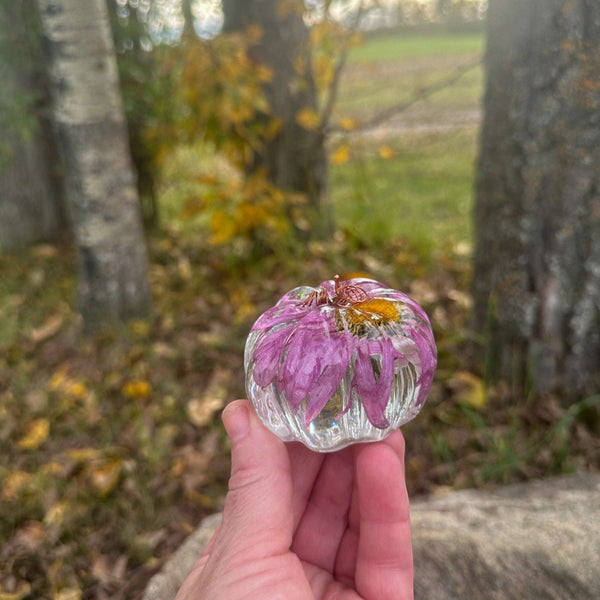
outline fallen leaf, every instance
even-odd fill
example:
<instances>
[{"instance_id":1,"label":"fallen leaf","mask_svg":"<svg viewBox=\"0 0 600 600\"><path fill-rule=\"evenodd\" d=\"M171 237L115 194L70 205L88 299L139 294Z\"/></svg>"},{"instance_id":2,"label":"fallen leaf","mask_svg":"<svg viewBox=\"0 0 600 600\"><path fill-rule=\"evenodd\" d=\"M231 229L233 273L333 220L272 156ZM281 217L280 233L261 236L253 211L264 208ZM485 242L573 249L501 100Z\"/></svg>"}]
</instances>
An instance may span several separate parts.
<instances>
[{"instance_id":1,"label":"fallen leaf","mask_svg":"<svg viewBox=\"0 0 600 600\"><path fill-rule=\"evenodd\" d=\"M223 407L228 394L228 383L231 379L232 375L229 370L217 368L214 372L202 397L190 400L187 405L187 409L188 417L193 424L197 426L205 426L211 421L215 413Z\"/></svg>"},{"instance_id":2,"label":"fallen leaf","mask_svg":"<svg viewBox=\"0 0 600 600\"><path fill-rule=\"evenodd\" d=\"M30 254L35 257L44 258L55 258L58 254L58 249L54 246L47 244L40 244L30 248Z\"/></svg>"},{"instance_id":3,"label":"fallen leaf","mask_svg":"<svg viewBox=\"0 0 600 600\"><path fill-rule=\"evenodd\" d=\"M64 315L52 315L38 328L33 329L29 331L28 337L34 344L38 344L56 335L64 323Z\"/></svg>"},{"instance_id":4,"label":"fallen leaf","mask_svg":"<svg viewBox=\"0 0 600 600\"><path fill-rule=\"evenodd\" d=\"M187 404L187 411L188 417L191 423L199 427L207 425L212 419L212 417L216 411L223 407L224 403L222 399L214 398L204 398L202 399L192 399Z\"/></svg>"},{"instance_id":5,"label":"fallen leaf","mask_svg":"<svg viewBox=\"0 0 600 600\"><path fill-rule=\"evenodd\" d=\"M70 588L64 588L55 594L54 600L81 600L82 596L82 593L80 589L76 588L68 587Z\"/></svg>"},{"instance_id":6,"label":"fallen leaf","mask_svg":"<svg viewBox=\"0 0 600 600\"><path fill-rule=\"evenodd\" d=\"M74 448L67 451L67 455L69 459L76 463L82 463L99 458L102 454L102 451L94 448Z\"/></svg>"},{"instance_id":7,"label":"fallen leaf","mask_svg":"<svg viewBox=\"0 0 600 600\"><path fill-rule=\"evenodd\" d=\"M2 491L0 497L4 500L13 500L17 499L19 491L31 480L32 474L21 470L18 470L13 472L4 479L2 487Z\"/></svg>"},{"instance_id":8,"label":"fallen leaf","mask_svg":"<svg viewBox=\"0 0 600 600\"><path fill-rule=\"evenodd\" d=\"M112 458L97 464L91 465L88 472L92 486L100 496L104 497L109 495L117 486L123 466L123 461L119 458Z\"/></svg>"},{"instance_id":9,"label":"fallen leaf","mask_svg":"<svg viewBox=\"0 0 600 600\"><path fill-rule=\"evenodd\" d=\"M457 402L467 405L478 410L482 409L487 404L487 397L485 385L482 379L469 372L463 371L456 373L450 380L448 384L454 392L454 397Z\"/></svg>"},{"instance_id":10,"label":"fallen leaf","mask_svg":"<svg viewBox=\"0 0 600 600\"><path fill-rule=\"evenodd\" d=\"M451 289L446 294L449 299L453 301L461 307L467 310L471 308L473 303L471 295L465 292L455 289Z\"/></svg>"},{"instance_id":11,"label":"fallen leaf","mask_svg":"<svg viewBox=\"0 0 600 600\"><path fill-rule=\"evenodd\" d=\"M123 394L127 397L134 399L135 398L145 398L151 393L152 389L150 383L146 381L142 380L128 381L123 387Z\"/></svg>"},{"instance_id":12,"label":"fallen leaf","mask_svg":"<svg viewBox=\"0 0 600 600\"><path fill-rule=\"evenodd\" d=\"M63 523L64 519L66 513L69 508L69 504L63 501L55 503L46 513L43 521L46 526L51 527L59 527Z\"/></svg>"},{"instance_id":13,"label":"fallen leaf","mask_svg":"<svg viewBox=\"0 0 600 600\"><path fill-rule=\"evenodd\" d=\"M38 448L42 445L49 435L50 427L49 421L43 417L30 422L27 426L24 434L18 442L18 447L22 450L33 450Z\"/></svg>"},{"instance_id":14,"label":"fallen leaf","mask_svg":"<svg viewBox=\"0 0 600 600\"><path fill-rule=\"evenodd\" d=\"M21 600L29 596L31 591L31 586L28 582L22 581L15 586L10 587L16 591L7 592L0 588L0 600Z\"/></svg>"}]
</instances>

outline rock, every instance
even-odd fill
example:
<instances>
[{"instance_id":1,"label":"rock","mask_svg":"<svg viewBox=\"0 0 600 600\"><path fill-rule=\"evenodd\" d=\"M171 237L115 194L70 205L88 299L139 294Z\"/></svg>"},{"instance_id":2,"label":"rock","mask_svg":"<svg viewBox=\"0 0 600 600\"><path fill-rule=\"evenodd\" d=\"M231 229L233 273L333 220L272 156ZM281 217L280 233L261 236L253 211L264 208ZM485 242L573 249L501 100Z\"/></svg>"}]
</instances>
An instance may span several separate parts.
<instances>
[{"instance_id":1,"label":"rock","mask_svg":"<svg viewBox=\"0 0 600 600\"><path fill-rule=\"evenodd\" d=\"M600 474L579 474L508 486L490 491L472 490L448 493L444 496L415 502L411 510L411 522L413 534L415 574L415 598L431 600L467 599L504 600L585 600L600 599Z\"/></svg>"},{"instance_id":2,"label":"rock","mask_svg":"<svg viewBox=\"0 0 600 600\"><path fill-rule=\"evenodd\" d=\"M488 490L468 490L448 493L442 496L413 500L411 507L411 516L415 569L415 598L430 600L597 600L600 596L600 474L578 474L519 484ZM220 522L220 514L207 517L149 584L143 600L173 600L179 587Z\"/></svg>"},{"instance_id":3,"label":"rock","mask_svg":"<svg viewBox=\"0 0 600 600\"><path fill-rule=\"evenodd\" d=\"M194 533L190 535L164 566L161 571L152 577L144 593L143 600L173 600L184 580L191 571L195 563L208 543L210 539L221 523L221 514L217 513L204 519Z\"/></svg>"}]
</instances>

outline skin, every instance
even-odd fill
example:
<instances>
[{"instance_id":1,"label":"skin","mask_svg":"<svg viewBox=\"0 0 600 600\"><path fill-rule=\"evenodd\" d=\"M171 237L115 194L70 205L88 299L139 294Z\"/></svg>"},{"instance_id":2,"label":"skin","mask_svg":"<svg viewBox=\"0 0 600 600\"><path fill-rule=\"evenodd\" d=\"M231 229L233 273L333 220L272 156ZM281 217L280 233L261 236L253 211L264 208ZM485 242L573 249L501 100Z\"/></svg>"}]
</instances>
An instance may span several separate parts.
<instances>
[{"instance_id":1,"label":"skin","mask_svg":"<svg viewBox=\"0 0 600 600\"><path fill-rule=\"evenodd\" d=\"M263 426L246 399L229 403L223 414L223 421L231 441L232 469L222 523L178 593L176 600L398 600L413 599L413 567L409 517L409 504L404 475L404 439L398 430L381 442L355 445L331 454L316 454L297 442L285 444Z\"/></svg>"}]
</instances>

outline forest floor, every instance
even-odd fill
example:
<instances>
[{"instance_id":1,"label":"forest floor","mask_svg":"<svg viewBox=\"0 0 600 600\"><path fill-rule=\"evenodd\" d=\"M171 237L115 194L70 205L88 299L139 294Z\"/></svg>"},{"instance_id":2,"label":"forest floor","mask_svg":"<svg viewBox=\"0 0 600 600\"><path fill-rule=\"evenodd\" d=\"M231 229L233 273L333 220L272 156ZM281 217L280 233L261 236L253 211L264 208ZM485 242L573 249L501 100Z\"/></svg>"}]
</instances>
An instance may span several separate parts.
<instances>
[{"instance_id":1,"label":"forest floor","mask_svg":"<svg viewBox=\"0 0 600 600\"><path fill-rule=\"evenodd\" d=\"M473 122L449 131L416 131L352 138L348 159L332 165L332 194L339 230L330 240L297 246L284 256L269 254L256 261L234 260L193 224L177 220L182 174L198 168L198 155L188 148L173 156L162 186L164 225L149 238L154 317L84 339L75 301L75 259L71 249L39 246L17 255L0 255L0 600L139 599L147 581L204 516L221 508L229 471L228 443L218 415L229 400L244 396L243 352L245 337L254 319L286 291L300 283L315 284L334 275L364 273L410 293L431 315L439 351L439 365L430 398L419 417L403 428L407 443L407 480L410 496L514 482L568 471L599 469L598 425L591 398L565 408L556 397L511 399L510 390L487 385L475 356L478 340L469 332L472 184L477 132ZM406 45L394 61L415 61L416 47L447 47L448 40ZM480 39L457 40L462 49L453 60L470 60L480 49ZM376 49L361 49L371 61L384 60L377 53L393 54L393 40L379 40ZM351 62L340 105L341 119L354 70L364 69L360 53ZM470 101L441 110L477 110L479 88L473 83ZM372 108L355 109L353 118L360 119ZM334 153L345 140L336 140L331 149Z\"/></svg>"}]
</instances>

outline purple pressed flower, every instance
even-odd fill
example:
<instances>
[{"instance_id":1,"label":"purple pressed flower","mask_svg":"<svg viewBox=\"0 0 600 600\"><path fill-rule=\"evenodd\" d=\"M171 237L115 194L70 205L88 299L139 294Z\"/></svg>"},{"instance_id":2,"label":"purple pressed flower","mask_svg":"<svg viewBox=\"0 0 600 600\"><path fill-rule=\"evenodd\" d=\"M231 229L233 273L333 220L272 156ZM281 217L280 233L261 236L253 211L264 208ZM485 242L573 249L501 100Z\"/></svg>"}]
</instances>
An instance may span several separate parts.
<instances>
[{"instance_id":1,"label":"purple pressed flower","mask_svg":"<svg viewBox=\"0 0 600 600\"><path fill-rule=\"evenodd\" d=\"M342 282L337 278L322 283L318 288L301 287L291 291L257 320L252 329L256 337L252 358L253 364L252 376L257 385L265 389L273 383L294 413L303 407L305 423L309 425L323 410L345 380L343 399L345 406L336 405L340 416L348 410L353 397L357 396L370 423L380 430L391 425L385 413L395 384L395 379L402 369L408 369L414 376L418 389L414 414L421 408L430 389L436 364L437 354L429 320L421 307L406 295L369 279L353 279Z\"/></svg>"}]
</instances>

